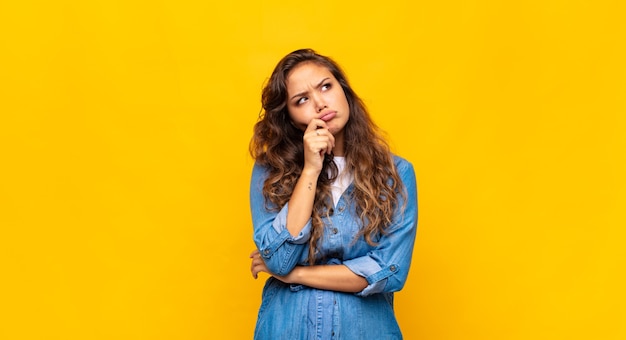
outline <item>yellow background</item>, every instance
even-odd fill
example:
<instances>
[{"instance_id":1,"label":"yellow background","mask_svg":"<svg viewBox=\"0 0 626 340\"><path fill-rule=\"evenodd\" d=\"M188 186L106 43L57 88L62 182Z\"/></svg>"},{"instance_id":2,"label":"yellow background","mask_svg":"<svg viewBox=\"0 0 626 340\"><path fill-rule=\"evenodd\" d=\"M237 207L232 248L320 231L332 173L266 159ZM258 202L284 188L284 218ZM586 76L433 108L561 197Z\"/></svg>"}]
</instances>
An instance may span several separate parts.
<instances>
[{"instance_id":1,"label":"yellow background","mask_svg":"<svg viewBox=\"0 0 626 340\"><path fill-rule=\"evenodd\" d=\"M420 221L413 265L406 288L397 295L397 314L406 339L626 339L626 231L626 68L624 8L621 1L563 0L503 1L390 1L375 3L328 1L6 1L0 3L0 339L250 339L264 281L250 278L248 255L253 248L248 201L249 176L252 163L246 148L260 109L260 90L279 58L296 48L311 47L336 59L346 70L354 88L364 98L375 119L388 134L394 151L415 164L419 188Z\"/></svg>"}]
</instances>

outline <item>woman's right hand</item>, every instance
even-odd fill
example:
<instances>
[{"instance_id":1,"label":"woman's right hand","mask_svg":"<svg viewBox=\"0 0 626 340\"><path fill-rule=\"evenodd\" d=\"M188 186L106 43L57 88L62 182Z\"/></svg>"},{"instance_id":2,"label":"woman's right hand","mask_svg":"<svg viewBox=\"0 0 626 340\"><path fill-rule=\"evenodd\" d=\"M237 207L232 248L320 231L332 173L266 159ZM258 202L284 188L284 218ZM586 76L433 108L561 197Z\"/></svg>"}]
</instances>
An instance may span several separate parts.
<instances>
[{"instance_id":1,"label":"woman's right hand","mask_svg":"<svg viewBox=\"0 0 626 340\"><path fill-rule=\"evenodd\" d=\"M303 172L315 172L317 175L321 172L323 165L325 154L330 154L335 145L335 139L331 132L328 129L326 122L320 119L312 119L304 132L303 140L304 148L304 165Z\"/></svg>"}]
</instances>

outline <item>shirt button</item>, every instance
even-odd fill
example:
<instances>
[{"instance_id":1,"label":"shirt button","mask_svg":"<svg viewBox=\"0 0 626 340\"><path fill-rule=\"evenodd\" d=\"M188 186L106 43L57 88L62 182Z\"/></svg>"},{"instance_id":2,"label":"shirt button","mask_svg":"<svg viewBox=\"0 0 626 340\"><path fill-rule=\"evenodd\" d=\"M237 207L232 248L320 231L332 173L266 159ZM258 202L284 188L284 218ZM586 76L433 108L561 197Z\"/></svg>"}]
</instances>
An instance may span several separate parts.
<instances>
[{"instance_id":1,"label":"shirt button","mask_svg":"<svg viewBox=\"0 0 626 340\"><path fill-rule=\"evenodd\" d=\"M270 251L269 249L265 249L263 253L266 255L267 255L271 252Z\"/></svg>"},{"instance_id":2,"label":"shirt button","mask_svg":"<svg viewBox=\"0 0 626 340\"><path fill-rule=\"evenodd\" d=\"M390 268L391 271L394 272L397 270L396 266L395 265L391 265Z\"/></svg>"},{"instance_id":3,"label":"shirt button","mask_svg":"<svg viewBox=\"0 0 626 340\"><path fill-rule=\"evenodd\" d=\"M338 229L337 228L333 228L332 231L333 234L337 234L338 233Z\"/></svg>"}]
</instances>

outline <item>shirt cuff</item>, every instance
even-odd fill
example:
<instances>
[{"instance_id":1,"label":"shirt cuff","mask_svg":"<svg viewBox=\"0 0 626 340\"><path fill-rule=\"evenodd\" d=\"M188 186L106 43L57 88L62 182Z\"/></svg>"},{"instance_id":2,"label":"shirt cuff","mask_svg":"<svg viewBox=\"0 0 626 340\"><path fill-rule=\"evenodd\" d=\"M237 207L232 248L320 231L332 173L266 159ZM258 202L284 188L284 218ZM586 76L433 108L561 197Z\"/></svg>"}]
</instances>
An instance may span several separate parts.
<instances>
[{"instance_id":1,"label":"shirt cuff","mask_svg":"<svg viewBox=\"0 0 626 340\"><path fill-rule=\"evenodd\" d=\"M308 241L310 237L311 225L311 220L310 218L297 236L291 236L286 227L287 220L288 206L288 202L280 211L277 215L273 222L272 226L276 232L279 235L285 231L290 235L286 239L287 242L295 244L304 244Z\"/></svg>"},{"instance_id":2,"label":"shirt cuff","mask_svg":"<svg viewBox=\"0 0 626 340\"><path fill-rule=\"evenodd\" d=\"M387 282L387 278L398 271L398 266L393 264L389 265L384 268L381 267L375 260L368 256L364 256L349 260L348 260L343 263L345 265L354 273L365 278L369 285L360 292L355 295L360 296L366 296L377 293L383 292Z\"/></svg>"}]
</instances>

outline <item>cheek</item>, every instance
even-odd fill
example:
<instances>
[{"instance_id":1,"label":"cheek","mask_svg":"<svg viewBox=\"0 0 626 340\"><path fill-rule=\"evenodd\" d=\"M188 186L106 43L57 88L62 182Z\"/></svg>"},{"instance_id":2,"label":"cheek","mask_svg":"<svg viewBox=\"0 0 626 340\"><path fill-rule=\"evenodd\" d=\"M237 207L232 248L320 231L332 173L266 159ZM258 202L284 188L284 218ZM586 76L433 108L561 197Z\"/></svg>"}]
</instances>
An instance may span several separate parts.
<instances>
[{"instance_id":1,"label":"cheek","mask_svg":"<svg viewBox=\"0 0 626 340\"><path fill-rule=\"evenodd\" d=\"M338 105L346 107L348 107L348 101L343 90L340 89L340 90L336 92L334 98L333 98L335 103Z\"/></svg>"}]
</instances>

